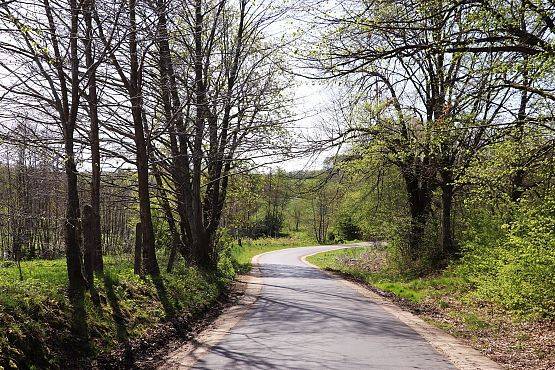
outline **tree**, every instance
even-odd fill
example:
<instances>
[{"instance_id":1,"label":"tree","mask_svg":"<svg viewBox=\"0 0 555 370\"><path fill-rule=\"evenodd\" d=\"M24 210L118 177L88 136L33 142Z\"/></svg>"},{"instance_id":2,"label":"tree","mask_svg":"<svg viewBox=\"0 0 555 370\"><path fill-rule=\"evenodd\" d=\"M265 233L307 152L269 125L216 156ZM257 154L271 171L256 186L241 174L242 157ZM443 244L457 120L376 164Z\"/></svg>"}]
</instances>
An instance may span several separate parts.
<instances>
[{"instance_id":1,"label":"tree","mask_svg":"<svg viewBox=\"0 0 555 370\"><path fill-rule=\"evenodd\" d=\"M79 199L78 178L75 156L75 132L77 127L80 104L80 88L81 84L80 71L81 64L78 45L79 39L80 12L77 0L69 0L59 6L52 6L49 0L43 0L41 4L29 9L16 9L13 4L3 4L3 9L7 16L6 21L11 29L17 32L15 38L2 43L2 49L11 53L23 63L37 79L31 80L24 78L19 70L15 70L3 61L1 66L15 82L11 93L21 98L23 102L18 106L24 109L26 105L33 106L33 100L39 102L39 110L60 125L63 139L63 154L66 179L67 203L65 222L65 239L68 280L68 294L74 308L74 318L73 329L83 337L87 336L86 315L84 304L84 293L87 283L83 276L83 267L81 247L80 220L81 215ZM62 19L66 19L67 24L57 24Z\"/></svg>"},{"instance_id":2,"label":"tree","mask_svg":"<svg viewBox=\"0 0 555 370\"><path fill-rule=\"evenodd\" d=\"M442 2L423 2L397 1L389 3L350 1L344 2L338 16L328 18L330 26L318 58L311 58L312 66L319 69L326 78L344 78L351 82L353 98L347 104L356 107L350 115L354 122L338 135L353 139L359 146L365 143L379 143L372 147L383 155L385 160L399 169L405 183L410 215L410 226L407 238L407 255L412 260L420 258L425 230L432 210L434 191L439 188L442 194L441 241L441 254L447 258L459 252L453 237L453 201L456 191L457 180L463 176L469 163L479 150L492 140L493 128L506 118L505 104L511 95L511 91L503 88L495 71L484 66L498 64L500 56L493 54L481 56L452 49L452 45L465 43L474 36L467 24L468 11Z\"/></svg>"},{"instance_id":3,"label":"tree","mask_svg":"<svg viewBox=\"0 0 555 370\"><path fill-rule=\"evenodd\" d=\"M169 49L167 15L168 11L162 2L157 2L158 22L158 68L164 119L169 140L161 144L173 155L165 164L176 196L176 205L183 245L187 247L194 261L205 268L213 268L218 260L217 235L227 194L230 177L238 165L244 165L250 153L263 154L275 145L276 134L282 122L280 115L284 104L280 99L284 87L275 67L279 62L277 49L264 41L261 30L279 15L271 12L268 4L258 4L245 0L235 3L228 1L208 1L196 0L190 7L178 8L171 17L186 27L173 30L179 34L173 50ZM174 65L184 66L183 77L177 78Z\"/></svg>"},{"instance_id":4,"label":"tree","mask_svg":"<svg viewBox=\"0 0 555 370\"><path fill-rule=\"evenodd\" d=\"M90 125L90 135L91 161L92 169L90 197L91 201L91 231L92 243L91 247L94 251L91 262L95 271L103 271L103 255L101 239L100 198L101 175L100 162L101 157L100 150L99 124L98 105L99 105L97 87L97 68L100 61L95 61L94 54L94 33L93 16L95 9L95 0L88 0L83 3L83 15L86 29L84 41L85 47L86 69L89 75L88 82L88 94L86 95Z\"/></svg>"},{"instance_id":5,"label":"tree","mask_svg":"<svg viewBox=\"0 0 555 370\"><path fill-rule=\"evenodd\" d=\"M133 138L135 146L135 152L138 182L138 192L143 244L143 256L146 260L143 265L148 274L155 276L159 276L159 267L155 250L155 237L152 219L149 183L149 169L148 138L145 137L143 95L143 82L144 74L142 61L144 57L139 55L139 48L137 14L137 1L129 0L126 9L128 32L123 35L126 39L129 58L116 55L112 39L108 38L103 28L106 25L101 22L98 12L95 12L95 21L104 46L108 50L110 63L115 69L128 97L133 128ZM119 15L120 9L116 9L115 13ZM124 43L123 39L117 42ZM114 27L119 26L115 23Z\"/></svg>"}]
</instances>

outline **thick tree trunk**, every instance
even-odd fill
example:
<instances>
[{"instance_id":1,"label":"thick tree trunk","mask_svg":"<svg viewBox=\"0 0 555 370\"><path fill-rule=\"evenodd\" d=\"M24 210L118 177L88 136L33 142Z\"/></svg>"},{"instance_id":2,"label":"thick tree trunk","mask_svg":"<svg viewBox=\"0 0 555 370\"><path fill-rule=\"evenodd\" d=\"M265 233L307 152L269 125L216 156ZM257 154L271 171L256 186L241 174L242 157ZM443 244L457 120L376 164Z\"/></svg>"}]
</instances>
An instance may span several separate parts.
<instances>
[{"instance_id":1,"label":"thick tree trunk","mask_svg":"<svg viewBox=\"0 0 555 370\"><path fill-rule=\"evenodd\" d=\"M422 246L426 224L431 206L432 196L432 192L431 188L425 179L422 179L420 175L413 173L412 169L403 172L409 202L410 214L410 228L408 238L408 257L413 261L418 259Z\"/></svg>"},{"instance_id":2,"label":"thick tree trunk","mask_svg":"<svg viewBox=\"0 0 555 370\"><path fill-rule=\"evenodd\" d=\"M450 173L442 173L442 180L443 184L441 185L442 193L442 246L444 254L447 258L455 256L458 252L457 246L454 240L452 219L454 188L452 177Z\"/></svg>"},{"instance_id":3,"label":"thick tree trunk","mask_svg":"<svg viewBox=\"0 0 555 370\"><path fill-rule=\"evenodd\" d=\"M198 266L206 270L212 270L216 267L217 263L215 251L215 241L206 232L200 231L196 236L197 240L192 247L194 260L197 262Z\"/></svg>"},{"instance_id":4,"label":"thick tree trunk","mask_svg":"<svg viewBox=\"0 0 555 370\"><path fill-rule=\"evenodd\" d=\"M98 306L100 305L100 299L94 283L95 254L96 254L94 221L93 208L89 205L85 205L83 209L82 229L84 252L84 266L85 278L86 278L93 303Z\"/></svg>"},{"instance_id":5,"label":"thick tree trunk","mask_svg":"<svg viewBox=\"0 0 555 370\"><path fill-rule=\"evenodd\" d=\"M86 287L85 280L83 276L82 266L81 243L79 222L80 216L78 186L77 171L73 156L73 143L66 138L66 155L65 168L67 179L67 205L65 227L66 260L68 277L68 295L73 308L73 317L72 328L74 332L84 339L88 336L88 331L86 321L86 313L84 303L84 294Z\"/></svg>"},{"instance_id":6,"label":"thick tree trunk","mask_svg":"<svg viewBox=\"0 0 555 370\"><path fill-rule=\"evenodd\" d=\"M79 235L79 221L80 217L79 200L76 169L72 154L67 153L66 164L65 168L67 179L67 189L68 193L65 230L67 265L70 287L76 291L84 287L83 282L81 254L81 241Z\"/></svg>"}]
</instances>

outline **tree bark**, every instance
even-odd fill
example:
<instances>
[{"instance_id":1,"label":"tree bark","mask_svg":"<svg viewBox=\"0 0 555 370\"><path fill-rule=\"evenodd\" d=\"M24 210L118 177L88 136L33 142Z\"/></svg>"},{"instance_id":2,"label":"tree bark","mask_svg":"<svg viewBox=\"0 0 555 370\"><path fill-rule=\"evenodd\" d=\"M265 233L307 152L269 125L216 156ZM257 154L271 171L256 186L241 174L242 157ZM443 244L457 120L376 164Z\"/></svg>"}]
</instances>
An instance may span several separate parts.
<instances>
[{"instance_id":1,"label":"tree bark","mask_svg":"<svg viewBox=\"0 0 555 370\"><path fill-rule=\"evenodd\" d=\"M408 238L408 256L412 261L416 260L421 252L425 229L432 201L432 192L431 188L420 172L420 171L413 168L403 169L403 176L405 181L409 204L410 212L410 228Z\"/></svg>"},{"instance_id":2,"label":"tree bark","mask_svg":"<svg viewBox=\"0 0 555 370\"><path fill-rule=\"evenodd\" d=\"M130 30L129 34L130 50L130 66L129 91L131 103L131 109L134 127L134 138L136 146L136 161L138 181L139 204L142 229L143 251L146 258L144 262L145 272L153 276L158 276L160 272L155 250L155 238L151 210L149 186L149 175L148 156L146 140L143 127L142 116L142 92L139 67L137 45L136 4L136 0L129 0L129 8Z\"/></svg>"},{"instance_id":3,"label":"tree bark","mask_svg":"<svg viewBox=\"0 0 555 370\"><path fill-rule=\"evenodd\" d=\"M452 214L454 192L453 175L448 171L443 171L441 175L442 181L441 190L442 188L442 247L444 255L448 258L456 256L458 249L454 239L453 233Z\"/></svg>"},{"instance_id":4,"label":"tree bark","mask_svg":"<svg viewBox=\"0 0 555 370\"><path fill-rule=\"evenodd\" d=\"M94 239L93 232L94 232L93 225L93 211L91 205L85 205L83 208L82 226L82 230L84 251L84 270L86 279L89 284L89 288L93 286L94 282L94 273L95 251Z\"/></svg>"}]
</instances>

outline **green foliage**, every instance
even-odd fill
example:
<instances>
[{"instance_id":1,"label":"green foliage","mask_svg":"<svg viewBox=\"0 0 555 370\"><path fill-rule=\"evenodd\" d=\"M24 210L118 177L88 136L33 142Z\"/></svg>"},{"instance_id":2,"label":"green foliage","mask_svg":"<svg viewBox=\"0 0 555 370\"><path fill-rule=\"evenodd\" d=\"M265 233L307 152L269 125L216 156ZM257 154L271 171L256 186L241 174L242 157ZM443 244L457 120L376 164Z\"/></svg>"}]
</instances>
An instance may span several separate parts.
<instances>
[{"instance_id":1,"label":"green foliage","mask_svg":"<svg viewBox=\"0 0 555 370\"><path fill-rule=\"evenodd\" d=\"M485 226L465 245L466 253L459 267L460 272L466 274L476 287L476 294L483 299L493 300L521 316L540 317L555 317L555 197L550 196L542 203L522 204L521 209L515 211L515 220L505 225L492 225L491 220L483 219ZM494 241L490 235L504 234Z\"/></svg>"},{"instance_id":2,"label":"green foliage","mask_svg":"<svg viewBox=\"0 0 555 370\"><path fill-rule=\"evenodd\" d=\"M280 235L283 228L284 221L284 217L282 213L278 212L270 212L265 215L263 219L252 224L245 230L243 231L243 235L255 238L268 237L277 237Z\"/></svg>"},{"instance_id":3,"label":"green foliage","mask_svg":"<svg viewBox=\"0 0 555 370\"><path fill-rule=\"evenodd\" d=\"M336 229L339 238L343 240L357 240L362 238L362 232L360 228L354 221L352 216L343 214L338 217Z\"/></svg>"}]
</instances>

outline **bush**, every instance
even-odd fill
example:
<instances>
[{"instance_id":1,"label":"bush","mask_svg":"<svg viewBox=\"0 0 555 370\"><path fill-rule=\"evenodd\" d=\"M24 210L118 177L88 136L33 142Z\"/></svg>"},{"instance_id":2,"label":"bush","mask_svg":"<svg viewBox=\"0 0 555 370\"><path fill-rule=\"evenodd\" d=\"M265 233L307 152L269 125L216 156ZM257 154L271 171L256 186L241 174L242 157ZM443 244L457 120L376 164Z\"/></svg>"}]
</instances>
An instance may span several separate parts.
<instances>
[{"instance_id":1,"label":"bush","mask_svg":"<svg viewBox=\"0 0 555 370\"><path fill-rule=\"evenodd\" d=\"M361 229L354 221L351 215L345 215L340 217L337 221L337 227L336 225L337 233L339 238L345 240L356 240L362 238L362 234Z\"/></svg>"},{"instance_id":2,"label":"bush","mask_svg":"<svg viewBox=\"0 0 555 370\"><path fill-rule=\"evenodd\" d=\"M240 232L240 235L253 238L272 237L277 237L281 236L281 230L283 229L284 219L282 213L272 212L267 213L263 219L254 223Z\"/></svg>"},{"instance_id":3,"label":"bush","mask_svg":"<svg viewBox=\"0 0 555 370\"><path fill-rule=\"evenodd\" d=\"M478 296L484 299L496 301L509 310L521 316L532 316L548 318L555 318L555 198L551 197L542 204L528 205L523 205L520 210L516 211L514 221L499 228L505 233L495 243L486 237L491 234L492 225L485 226L482 234L485 238L485 243L479 240L480 234L476 234L474 239L466 244L466 254L459 267L459 272L467 276L470 281L476 286Z\"/></svg>"}]
</instances>

